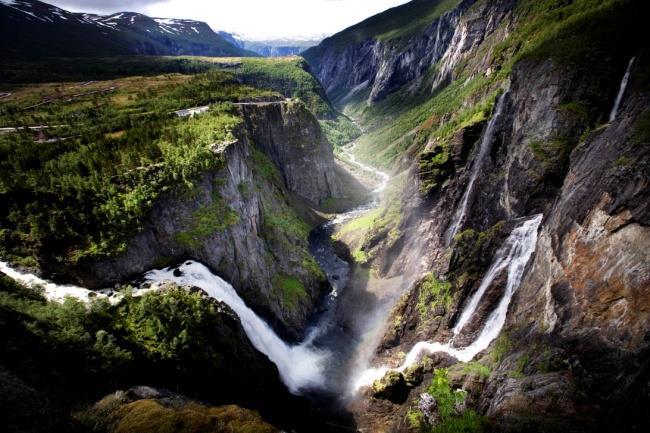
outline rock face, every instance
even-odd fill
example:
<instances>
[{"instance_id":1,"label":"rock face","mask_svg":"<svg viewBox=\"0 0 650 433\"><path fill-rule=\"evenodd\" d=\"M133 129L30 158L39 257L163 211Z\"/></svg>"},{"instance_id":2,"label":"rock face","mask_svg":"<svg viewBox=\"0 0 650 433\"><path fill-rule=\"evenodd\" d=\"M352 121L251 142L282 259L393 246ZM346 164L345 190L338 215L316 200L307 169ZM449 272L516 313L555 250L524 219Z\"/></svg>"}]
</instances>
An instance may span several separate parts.
<instances>
[{"instance_id":1,"label":"rock face","mask_svg":"<svg viewBox=\"0 0 650 433\"><path fill-rule=\"evenodd\" d=\"M301 102L288 102L280 104L276 103L251 105L241 105L240 109L246 122L246 128L251 138L279 169L288 190L317 204L329 198L339 198L342 193L339 180L334 169L334 158L329 144L321 131L317 121Z\"/></svg>"},{"instance_id":2,"label":"rock face","mask_svg":"<svg viewBox=\"0 0 650 433\"><path fill-rule=\"evenodd\" d=\"M377 101L383 99L387 94L422 76L430 66L442 57L454 33L454 28L461 13L474 0L467 0L455 11L443 15L425 28L422 32L412 36L403 47L392 41L384 42L372 37L364 38L352 44L341 45L337 37L327 38L317 46L306 51L302 54L310 63L315 74L321 81L331 99L336 103L343 104L362 90L369 91L369 101Z\"/></svg>"},{"instance_id":3,"label":"rock face","mask_svg":"<svg viewBox=\"0 0 650 433\"><path fill-rule=\"evenodd\" d=\"M401 159L408 180L400 197L402 217L396 229L399 239L372 238L363 251L373 250L374 266L387 278L404 274L407 290L394 310L377 353L376 364L387 363L422 340L446 342L468 297L476 290L499 245L519 218L544 213L535 251L514 296L501 337L478 360L494 369L479 384L464 384L470 404L497 422L501 431L588 431L624 425L642 430L647 422L633 412L649 402L648 379L650 265L646 257L650 242L648 199L650 178L648 51L631 38L614 45L579 33L591 45L580 58L546 48L513 62L500 87L506 91L502 113L495 121L488 151L468 200L467 210L456 239L446 242L445 235L466 190L488 123L483 122L461 127L446 144L436 136L425 136L422 124L412 132L423 137ZM430 83L433 97L450 82L494 74L495 52L512 31L526 23L517 21L516 8L532 7L530 3L511 1L464 3L438 18L453 23L440 39L445 48L436 55L429 45L427 61L436 65ZM374 39L336 49L327 41L306 55L331 97L345 106L346 96L368 86L368 103L386 109L380 102L387 93L412 91L421 87L415 63L392 88L387 79L414 46L431 42L432 25L394 51L377 49L384 43ZM479 307L464 339L462 334L455 340L465 344L500 299L505 281L496 277ZM417 404L417 389L413 390L403 406L373 399L362 409L390 418ZM613 122L606 123L631 56L636 56L618 116ZM424 272L450 284L449 294L428 294L423 290ZM388 428L361 413L361 426L372 431L407 431L405 418ZM636 3L630 2L610 24L623 26ZM450 157L433 171L430 164L446 151ZM465 106L477 103L477 99L464 101Z\"/></svg>"},{"instance_id":4,"label":"rock face","mask_svg":"<svg viewBox=\"0 0 650 433\"><path fill-rule=\"evenodd\" d=\"M282 102L269 104L254 104L241 107L245 125L238 132L238 141L226 144L218 149L225 163L219 171L206 173L197 181L192 191L167 194L156 203L144 228L129 243L124 254L74 271L80 283L89 287L102 287L134 277L152 268L170 265L186 258L198 259L233 285L247 304L281 331L294 338L299 335L309 314L327 286L326 280L308 252L307 236L309 228L295 212L301 201L317 202L340 193L331 148L323 136L316 120L299 102ZM284 296L281 282L294 277L305 290L290 299Z\"/></svg>"}]
</instances>

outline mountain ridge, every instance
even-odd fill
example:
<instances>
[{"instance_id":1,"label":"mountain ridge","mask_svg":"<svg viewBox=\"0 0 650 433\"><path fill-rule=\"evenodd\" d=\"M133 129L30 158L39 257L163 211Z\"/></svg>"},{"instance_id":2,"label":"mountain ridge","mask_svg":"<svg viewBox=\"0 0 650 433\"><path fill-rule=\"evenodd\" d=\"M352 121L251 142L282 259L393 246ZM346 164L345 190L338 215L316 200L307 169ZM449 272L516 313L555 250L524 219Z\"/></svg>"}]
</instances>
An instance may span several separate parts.
<instances>
[{"instance_id":1,"label":"mountain ridge","mask_svg":"<svg viewBox=\"0 0 650 433\"><path fill-rule=\"evenodd\" d=\"M237 46L212 29L205 22L193 20L165 18L155 18L133 12L120 12L104 16L85 13L74 13L37 0L5 0L0 3L0 35L3 39L3 46L0 52L9 57L59 56L80 57L126 55L196 55L219 56L256 56L257 54Z\"/></svg>"}]
</instances>

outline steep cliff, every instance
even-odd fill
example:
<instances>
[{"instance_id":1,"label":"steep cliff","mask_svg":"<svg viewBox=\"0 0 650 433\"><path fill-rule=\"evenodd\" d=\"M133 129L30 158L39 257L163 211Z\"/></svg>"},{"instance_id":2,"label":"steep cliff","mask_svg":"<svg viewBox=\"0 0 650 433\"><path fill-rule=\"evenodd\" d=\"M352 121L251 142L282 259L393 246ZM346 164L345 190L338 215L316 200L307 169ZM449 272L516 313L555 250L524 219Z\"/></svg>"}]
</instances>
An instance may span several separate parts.
<instances>
[{"instance_id":1,"label":"steep cliff","mask_svg":"<svg viewBox=\"0 0 650 433\"><path fill-rule=\"evenodd\" d=\"M531 1L462 2L407 39L409 43L381 53L384 66L361 48L385 44L381 37L367 37L364 43L333 47L331 41L348 39L350 31L337 35L306 54L331 97L373 129L360 142L359 155L395 170L394 186L402 192L388 197L381 215L367 230L361 247L371 267L384 277L404 276L403 295L390 316L373 363L396 368L417 342L450 342L452 348L466 348L492 319L510 278L503 267L491 275L483 296L460 335L453 329L484 280L499 247L522 219L544 214L532 260L524 268L500 336L470 364L459 363L447 354L435 354L397 375L387 376L353 406L361 425L374 431L407 431L418 426L430 430L442 419L425 417L435 409L422 406L421 393L437 393L430 381L435 368L448 367L451 385L466 390L465 403L507 431L588 431L623 424L639 429L644 420L631 414L647 400L647 328L646 308L650 269L644 255L648 248L647 193L648 178L647 94L648 52L639 42L641 2L536 2ZM397 59L419 44L427 47L423 65ZM411 65L397 75L408 78L392 87L387 79L398 65ZM448 20L437 46L431 29ZM616 99L624 101L613 120L608 122ZM627 89L620 84L628 65L632 65ZM369 87L362 96L359 85L365 81Z\"/></svg>"},{"instance_id":2,"label":"steep cliff","mask_svg":"<svg viewBox=\"0 0 650 433\"><path fill-rule=\"evenodd\" d=\"M323 137L316 119L299 102L246 103L238 107L245 122L236 133L236 141L214 144L213 151L224 159L223 167L216 171L205 172L190 190L180 189L165 195L156 202L142 230L129 241L125 252L115 257L91 263L73 271L80 282L89 287L102 287L134 277L152 268L172 264L185 258L194 258L204 263L232 284L247 303L277 327L292 336L298 335L327 286L325 278L308 251L307 239L310 226L298 216L310 212L302 203L317 202L342 194L334 164L331 147Z\"/></svg>"},{"instance_id":3,"label":"steep cliff","mask_svg":"<svg viewBox=\"0 0 650 433\"><path fill-rule=\"evenodd\" d=\"M465 0L455 7L455 1L443 1L417 0L406 5L392 9L353 26L325 40L317 46L304 51L303 55L310 63L332 100L342 105L363 94L371 102L380 100L408 83L417 88L418 82L434 63L440 60L449 45L459 18L466 8L472 4L474 0Z\"/></svg>"}]
</instances>

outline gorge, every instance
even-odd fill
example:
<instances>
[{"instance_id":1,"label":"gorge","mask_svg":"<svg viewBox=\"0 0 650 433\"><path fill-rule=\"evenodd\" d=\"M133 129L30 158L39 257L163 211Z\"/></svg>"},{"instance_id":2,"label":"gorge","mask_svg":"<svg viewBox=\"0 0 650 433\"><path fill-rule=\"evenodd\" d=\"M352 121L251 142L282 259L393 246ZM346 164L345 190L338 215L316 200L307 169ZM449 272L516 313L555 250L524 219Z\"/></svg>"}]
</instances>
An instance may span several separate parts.
<instances>
[{"instance_id":1,"label":"gorge","mask_svg":"<svg viewBox=\"0 0 650 433\"><path fill-rule=\"evenodd\" d=\"M412 0L343 30L302 53L303 58L189 57L90 58L71 73L70 59L8 59L0 111L0 202L0 324L6 337L0 348L0 407L11 431L121 431L466 432L558 432L643 431L649 426L642 409L650 402L650 260L650 73L650 61L643 21L649 7L638 0ZM20 9L56 11L36 1L16 0L11 17Z\"/></svg>"}]
</instances>

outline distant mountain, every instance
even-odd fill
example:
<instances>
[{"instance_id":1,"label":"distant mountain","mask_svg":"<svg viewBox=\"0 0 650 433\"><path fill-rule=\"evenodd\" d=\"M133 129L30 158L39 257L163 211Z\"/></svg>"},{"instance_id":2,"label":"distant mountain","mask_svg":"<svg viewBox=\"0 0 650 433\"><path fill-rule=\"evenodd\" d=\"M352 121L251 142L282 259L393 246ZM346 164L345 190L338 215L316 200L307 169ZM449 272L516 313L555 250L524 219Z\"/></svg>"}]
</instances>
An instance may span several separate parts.
<instances>
[{"instance_id":1,"label":"distant mountain","mask_svg":"<svg viewBox=\"0 0 650 433\"><path fill-rule=\"evenodd\" d=\"M180 19L152 18L142 14L130 12L123 12L105 16L83 13L73 13L36 0L0 0L0 37L3 42L0 52L3 56L18 57L45 56L69 56L152 55L254 56L257 54L244 49L210 28L205 22Z\"/></svg>"},{"instance_id":2,"label":"distant mountain","mask_svg":"<svg viewBox=\"0 0 650 433\"><path fill-rule=\"evenodd\" d=\"M307 49L320 43L320 40L306 40L284 39L278 39L274 40L244 41L244 48L245 48L263 56L272 57L298 55Z\"/></svg>"}]
</instances>

